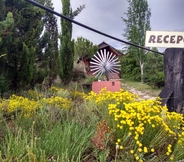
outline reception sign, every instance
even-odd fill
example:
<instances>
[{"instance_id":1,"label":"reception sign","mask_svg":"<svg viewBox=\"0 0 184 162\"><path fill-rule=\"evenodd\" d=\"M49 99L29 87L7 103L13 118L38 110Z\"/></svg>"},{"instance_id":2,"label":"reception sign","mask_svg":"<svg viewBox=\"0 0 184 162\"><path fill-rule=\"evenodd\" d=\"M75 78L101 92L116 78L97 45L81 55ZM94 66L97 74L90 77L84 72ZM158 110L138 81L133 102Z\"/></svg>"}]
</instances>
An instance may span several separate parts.
<instances>
[{"instance_id":1,"label":"reception sign","mask_svg":"<svg viewBox=\"0 0 184 162\"><path fill-rule=\"evenodd\" d=\"M165 47L170 48L168 47L172 48L170 47L179 48L184 48L184 32L178 32L162 31L146 31L146 35L145 46L148 47Z\"/></svg>"}]
</instances>

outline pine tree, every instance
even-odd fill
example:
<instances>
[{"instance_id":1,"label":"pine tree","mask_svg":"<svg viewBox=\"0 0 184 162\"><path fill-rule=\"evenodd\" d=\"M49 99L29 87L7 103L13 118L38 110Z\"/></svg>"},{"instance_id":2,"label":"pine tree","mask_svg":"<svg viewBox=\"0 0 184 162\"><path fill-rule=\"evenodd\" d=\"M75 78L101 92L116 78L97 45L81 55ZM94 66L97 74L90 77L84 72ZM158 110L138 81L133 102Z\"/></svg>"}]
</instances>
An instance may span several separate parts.
<instances>
[{"instance_id":1,"label":"pine tree","mask_svg":"<svg viewBox=\"0 0 184 162\"><path fill-rule=\"evenodd\" d=\"M11 38L12 30L14 23L14 21L13 16L11 12L6 13L6 9L5 5L4 0L0 0L0 91L1 97L3 97L3 93L7 91L8 89L8 82L6 78L7 73L6 68L6 64L7 48L6 44L11 44Z\"/></svg>"},{"instance_id":2,"label":"pine tree","mask_svg":"<svg viewBox=\"0 0 184 162\"><path fill-rule=\"evenodd\" d=\"M59 73L60 77L64 84L68 84L71 80L73 76L73 71L74 53L74 40L72 40L72 24L71 22L64 19L61 19L61 28L62 30L60 38L61 45L59 59ZM74 17L78 15L82 10L85 6L80 6L76 11L72 12L72 9L70 4L70 0L62 0L62 14L70 18L74 19Z\"/></svg>"},{"instance_id":3,"label":"pine tree","mask_svg":"<svg viewBox=\"0 0 184 162\"><path fill-rule=\"evenodd\" d=\"M135 44L142 46L144 46L146 29L147 30L150 30L150 19L151 13L149 7L148 9L148 5L147 0L128 0L129 4L129 6L126 14L127 18L122 18L126 25L126 27L124 35L127 40L132 43ZM142 49L131 46L128 46L127 53L134 56L137 63L138 62L140 68L141 74L141 82L144 82L143 78L144 74L144 65L146 57L146 51Z\"/></svg>"},{"instance_id":4,"label":"pine tree","mask_svg":"<svg viewBox=\"0 0 184 162\"><path fill-rule=\"evenodd\" d=\"M72 23L64 19L61 19L62 33L60 40L61 44L60 53L59 62L60 60L60 65L59 70L60 70L59 74L61 79L62 79L63 83L66 84L70 82L73 76L73 70L74 52L74 41L70 39L72 39ZM62 0L62 11L63 15L68 16L66 17L71 17L72 13L72 10L70 4L70 0Z\"/></svg>"},{"instance_id":5,"label":"pine tree","mask_svg":"<svg viewBox=\"0 0 184 162\"><path fill-rule=\"evenodd\" d=\"M4 0L0 0L0 22L5 20L6 14L6 10Z\"/></svg>"},{"instance_id":6,"label":"pine tree","mask_svg":"<svg viewBox=\"0 0 184 162\"><path fill-rule=\"evenodd\" d=\"M49 85L47 86L51 87L52 84L58 73L58 52L59 54L58 47L58 33L57 20L55 16L51 13L50 12L46 12L43 18L44 26L44 33L41 39L40 40L40 47L38 48L42 49L37 53L39 53L38 57L40 62L40 65L38 73L44 72L44 75L40 76L41 77L45 78L47 74L48 83ZM46 0L45 5L46 6L52 9L53 9L53 5L51 2L51 0ZM43 53L43 49L44 47L44 51Z\"/></svg>"},{"instance_id":7,"label":"pine tree","mask_svg":"<svg viewBox=\"0 0 184 162\"><path fill-rule=\"evenodd\" d=\"M35 56L37 43L43 29L42 17L44 13L44 11L22 0L5 0L5 4L7 11L11 11L13 14L15 22L13 30L12 39L12 43L8 45L7 46L8 51L7 52L7 76L10 83L10 88L13 90L20 90L18 89L23 88L28 85L29 85L33 77L34 71Z\"/></svg>"}]
</instances>

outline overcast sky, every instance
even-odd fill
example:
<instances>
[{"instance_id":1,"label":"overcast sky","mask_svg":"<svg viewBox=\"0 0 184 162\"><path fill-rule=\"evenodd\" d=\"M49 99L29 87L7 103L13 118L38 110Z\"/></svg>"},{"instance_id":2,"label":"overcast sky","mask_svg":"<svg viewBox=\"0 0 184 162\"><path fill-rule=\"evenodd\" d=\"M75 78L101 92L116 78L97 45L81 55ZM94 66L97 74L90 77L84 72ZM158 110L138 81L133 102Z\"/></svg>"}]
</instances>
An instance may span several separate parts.
<instances>
[{"instance_id":1,"label":"overcast sky","mask_svg":"<svg viewBox=\"0 0 184 162\"><path fill-rule=\"evenodd\" d=\"M127 10L128 5L127 0L79 0L71 0L71 5L73 11L81 5L85 4L86 6L84 10L76 17L74 20L91 27L102 32L118 38L124 40L125 40L122 35L125 29L125 25L121 18L121 17L125 17L125 13ZM148 4L151 11L151 17L150 21L151 25L151 30L155 31L180 31L184 32L184 0L148 0ZM118 49L122 49L123 45L122 43L117 41L98 34L83 28L74 24L73 27L73 38L75 39L81 36L91 41L97 45L104 41L114 47ZM54 10L57 12L62 13L62 9L61 0L52 0L55 8ZM60 19L58 16L58 20Z\"/></svg>"}]
</instances>

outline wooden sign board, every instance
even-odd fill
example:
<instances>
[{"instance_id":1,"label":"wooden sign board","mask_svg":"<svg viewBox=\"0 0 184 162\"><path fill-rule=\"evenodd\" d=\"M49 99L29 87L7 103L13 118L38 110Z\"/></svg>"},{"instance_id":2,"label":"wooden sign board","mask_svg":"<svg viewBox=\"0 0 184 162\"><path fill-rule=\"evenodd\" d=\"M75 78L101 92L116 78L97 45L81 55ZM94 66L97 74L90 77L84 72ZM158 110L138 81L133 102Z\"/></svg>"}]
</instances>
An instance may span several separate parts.
<instances>
[{"instance_id":1,"label":"wooden sign board","mask_svg":"<svg viewBox=\"0 0 184 162\"><path fill-rule=\"evenodd\" d=\"M176 48L184 48L184 32L178 32L162 31L146 31L146 35L145 46L148 47L164 47L173 48L171 47Z\"/></svg>"}]
</instances>

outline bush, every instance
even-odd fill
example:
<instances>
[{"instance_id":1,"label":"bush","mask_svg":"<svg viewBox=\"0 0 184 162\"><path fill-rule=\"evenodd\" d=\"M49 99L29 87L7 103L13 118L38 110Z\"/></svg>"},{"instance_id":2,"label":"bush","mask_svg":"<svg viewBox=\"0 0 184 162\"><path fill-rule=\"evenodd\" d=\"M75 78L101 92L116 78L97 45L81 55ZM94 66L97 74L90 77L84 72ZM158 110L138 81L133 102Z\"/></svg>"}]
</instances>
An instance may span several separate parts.
<instances>
[{"instance_id":1,"label":"bush","mask_svg":"<svg viewBox=\"0 0 184 162\"><path fill-rule=\"evenodd\" d=\"M0 94L2 94L8 91L8 83L4 76L2 75L0 75Z\"/></svg>"},{"instance_id":2,"label":"bush","mask_svg":"<svg viewBox=\"0 0 184 162\"><path fill-rule=\"evenodd\" d=\"M175 112L168 112L167 106L162 106L159 98L152 100L140 100L138 96L122 89L118 92L110 92L104 89L98 94L91 92L86 94L70 91L66 92L62 89L53 86L46 95L30 92L27 94L28 98L21 96L12 95L9 99L4 99L0 100L1 117L0 124L2 126L0 138L0 161L59 161L63 162L68 161L72 162L97 161L101 162L108 161L119 161L130 162L134 161L141 162L182 161L184 158L184 124L183 115ZM3 116L9 114L10 118ZM12 117L12 112L15 112Z\"/></svg>"}]
</instances>

